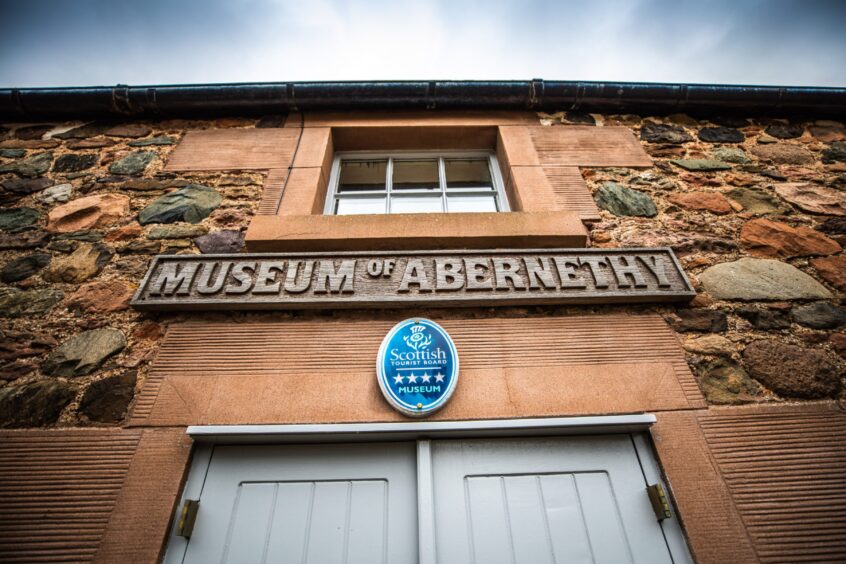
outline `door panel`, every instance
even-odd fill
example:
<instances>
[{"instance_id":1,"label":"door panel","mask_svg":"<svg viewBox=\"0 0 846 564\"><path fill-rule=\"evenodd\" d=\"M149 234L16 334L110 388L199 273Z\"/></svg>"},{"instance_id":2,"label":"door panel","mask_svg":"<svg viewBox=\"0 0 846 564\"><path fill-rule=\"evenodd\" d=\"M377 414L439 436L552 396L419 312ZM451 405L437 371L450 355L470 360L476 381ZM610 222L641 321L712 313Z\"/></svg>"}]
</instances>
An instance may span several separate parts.
<instances>
[{"instance_id":1,"label":"door panel","mask_svg":"<svg viewBox=\"0 0 846 564\"><path fill-rule=\"evenodd\" d=\"M417 562L416 481L415 450L414 443L387 443L375 445L234 446L215 447L202 493L195 529L188 545L184 563L232 562L243 563L257 562L342 563Z\"/></svg>"},{"instance_id":2,"label":"door panel","mask_svg":"<svg viewBox=\"0 0 846 564\"><path fill-rule=\"evenodd\" d=\"M418 512L422 516L423 562L440 564L667 563L672 562L664 534L653 513L645 491L646 483L638 455L649 458L648 450L636 450L630 434L509 439L435 440L405 443L221 446L206 450L189 478L192 494L201 500L191 541L173 538L165 562L208 563L227 562L368 563L410 563L418 561ZM682 540L678 559L688 562ZM681 537L676 523L669 528Z\"/></svg>"},{"instance_id":3,"label":"door panel","mask_svg":"<svg viewBox=\"0 0 846 564\"><path fill-rule=\"evenodd\" d=\"M660 527L655 518L645 492L645 481L629 435L521 439L433 441L432 446L432 466L437 559L440 564L471 562L489 564L585 562L608 563L640 562L652 564L672 561Z\"/></svg>"}]
</instances>

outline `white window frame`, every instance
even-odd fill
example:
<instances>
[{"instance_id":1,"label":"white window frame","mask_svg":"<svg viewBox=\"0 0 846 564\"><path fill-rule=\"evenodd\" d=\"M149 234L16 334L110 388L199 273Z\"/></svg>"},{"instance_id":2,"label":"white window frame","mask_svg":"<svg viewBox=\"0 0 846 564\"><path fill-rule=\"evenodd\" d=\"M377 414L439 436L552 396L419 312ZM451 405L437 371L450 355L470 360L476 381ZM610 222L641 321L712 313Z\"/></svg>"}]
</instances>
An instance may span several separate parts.
<instances>
[{"instance_id":1,"label":"white window frame","mask_svg":"<svg viewBox=\"0 0 846 564\"><path fill-rule=\"evenodd\" d=\"M497 212L507 212L511 210L496 155L491 151L356 151L335 153L329 181L328 191L324 208L324 215L337 215L335 211L337 200L341 198L358 198L385 194L386 207L384 214L391 214L390 206L392 198L419 195L432 195L432 189L405 189L395 194L392 189L393 159L405 160L410 159L438 159L440 192L444 211L438 213L448 213L445 165L445 159L484 158L488 160L489 170L495 196ZM340 176L340 165L342 160L388 160L385 191L363 191L340 195L338 191ZM478 189L454 189L449 189L449 195L477 195L481 193Z\"/></svg>"}]
</instances>

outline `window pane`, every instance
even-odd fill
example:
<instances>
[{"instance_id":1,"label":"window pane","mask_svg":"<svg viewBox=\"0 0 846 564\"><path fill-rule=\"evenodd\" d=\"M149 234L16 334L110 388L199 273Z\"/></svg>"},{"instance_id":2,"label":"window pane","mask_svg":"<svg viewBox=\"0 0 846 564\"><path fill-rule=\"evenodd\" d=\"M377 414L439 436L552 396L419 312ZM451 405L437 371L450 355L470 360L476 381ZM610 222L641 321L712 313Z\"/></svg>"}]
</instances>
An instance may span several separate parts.
<instances>
[{"instance_id":1,"label":"window pane","mask_svg":"<svg viewBox=\"0 0 846 564\"><path fill-rule=\"evenodd\" d=\"M386 207L386 201L384 196L374 196L372 197L365 197L343 198L338 199L336 213L340 215L375 214L384 214Z\"/></svg>"},{"instance_id":2,"label":"window pane","mask_svg":"<svg viewBox=\"0 0 846 564\"><path fill-rule=\"evenodd\" d=\"M461 212L497 212L495 197L492 195L479 194L477 195L452 195L447 197L447 203L448 211L452 213Z\"/></svg>"},{"instance_id":3,"label":"window pane","mask_svg":"<svg viewBox=\"0 0 846 564\"><path fill-rule=\"evenodd\" d=\"M447 159L445 163L447 188L483 188L492 189L492 184L488 159Z\"/></svg>"},{"instance_id":4,"label":"window pane","mask_svg":"<svg viewBox=\"0 0 846 564\"><path fill-rule=\"evenodd\" d=\"M415 189L426 189L435 190L439 189L438 160L394 160L392 187L393 190Z\"/></svg>"},{"instance_id":5,"label":"window pane","mask_svg":"<svg viewBox=\"0 0 846 564\"><path fill-rule=\"evenodd\" d=\"M440 194L431 196L427 195L398 197L396 196L391 199L391 213L418 213L443 212L442 199Z\"/></svg>"},{"instance_id":6,"label":"window pane","mask_svg":"<svg viewBox=\"0 0 846 564\"><path fill-rule=\"evenodd\" d=\"M387 171L387 160L369 161L349 160L351 161L342 161L340 168L340 174L338 190L339 193L345 193L372 190L385 190Z\"/></svg>"}]
</instances>

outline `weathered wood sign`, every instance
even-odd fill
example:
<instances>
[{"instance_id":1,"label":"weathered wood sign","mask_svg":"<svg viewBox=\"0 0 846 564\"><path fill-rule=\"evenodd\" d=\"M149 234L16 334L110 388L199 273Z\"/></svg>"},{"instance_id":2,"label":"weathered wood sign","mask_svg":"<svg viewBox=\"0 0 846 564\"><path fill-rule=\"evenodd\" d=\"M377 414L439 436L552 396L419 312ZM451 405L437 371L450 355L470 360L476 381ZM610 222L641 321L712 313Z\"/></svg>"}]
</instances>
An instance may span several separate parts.
<instances>
[{"instance_id":1,"label":"weathered wood sign","mask_svg":"<svg viewBox=\"0 0 846 564\"><path fill-rule=\"evenodd\" d=\"M135 308L165 310L186 309L299 309L308 308L432 306L479 306L529 304L585 304L689 301L695 294L671 249L666 248L646 249L564 249L481 251L365 252L295 254L165 255L155 257L132 303Z\"/></svg>"}]
</instances>

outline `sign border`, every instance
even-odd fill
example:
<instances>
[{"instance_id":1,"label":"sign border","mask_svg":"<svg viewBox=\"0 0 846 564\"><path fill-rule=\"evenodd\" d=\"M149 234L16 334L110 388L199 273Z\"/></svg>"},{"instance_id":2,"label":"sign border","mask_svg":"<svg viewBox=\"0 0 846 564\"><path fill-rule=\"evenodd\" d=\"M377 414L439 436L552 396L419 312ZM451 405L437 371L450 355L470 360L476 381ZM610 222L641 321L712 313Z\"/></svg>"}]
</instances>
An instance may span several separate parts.
<instances>
[{"instance_id":1,"label":"sign border","mask_svg":"<svg viewBox=\"0 0 846 564\"><path fill-rule=\"evenodd\" d=\"M391 328L383 339L378 351L376 361L377 379L381 392L390 405L396 410L408 416L418 418L429 416L444 407L451 398L457 387L459 376L459 356L454 341L447 331L438 323L427 318L419 317L411 317L398 322ZM410 408L399 399L394 396L390 388L386 386L383 365L388 345L397 332L409 323L417 323L421 321L428 323L434 326L445 336L454 360L454 365L449 386L445 393L430 407L423 411Z\"/></svg>"}]
</instances>

